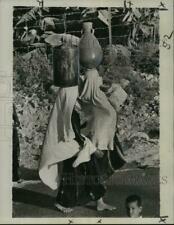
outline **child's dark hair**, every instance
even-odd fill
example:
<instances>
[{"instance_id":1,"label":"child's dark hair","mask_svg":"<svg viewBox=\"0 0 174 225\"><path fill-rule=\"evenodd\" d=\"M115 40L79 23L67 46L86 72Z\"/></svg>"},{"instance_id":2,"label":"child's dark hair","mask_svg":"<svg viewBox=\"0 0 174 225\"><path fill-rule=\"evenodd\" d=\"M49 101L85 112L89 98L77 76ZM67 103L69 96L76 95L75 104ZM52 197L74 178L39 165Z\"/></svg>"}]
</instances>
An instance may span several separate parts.
<instances>
[{"instance_id":1,"label":"child's dark hair","mask_svg":"<svg viewBox=\"0 0 174 225\"><path fill-rule=\"evenodd\" d=\"M140 196L136 195L131 195L127 197L126 202L126 207L129 203L133 202L137 202L137 203L139 207L142 206L142 201Z\"/></svg>"}]
</instances>

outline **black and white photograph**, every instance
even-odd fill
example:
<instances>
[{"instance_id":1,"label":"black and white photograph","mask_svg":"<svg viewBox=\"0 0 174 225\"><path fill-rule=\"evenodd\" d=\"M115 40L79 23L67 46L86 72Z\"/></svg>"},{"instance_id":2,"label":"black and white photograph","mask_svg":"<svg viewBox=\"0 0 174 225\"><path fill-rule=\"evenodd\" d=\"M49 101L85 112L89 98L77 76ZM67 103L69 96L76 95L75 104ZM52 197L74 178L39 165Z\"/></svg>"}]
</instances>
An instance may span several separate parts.
<instances>
[{"instance_id":1,"label":"black and white photograph","mask_svg":"<svg viewBox=\"0 0 174 225\"><path fill-rule=\"evenodd\" d=\"M135 2L122 1L122 6L109 5L87 6L61 5L48 6L44 0L38 0L35 5L20 4L12 6L12 50L11 54L13 59L12 70L11 135L11 215L12 219L25 218L54 218L66 218L68 223L74 223L73 219L97 218L96 223L102 223L102 218L112 218L139 219L140 223L145 218L153 218L166 223L168 216L162 212L161 186L169 184L170 175L162 172L162 164L165 160L163 156L172 157L172 152L168 151L169 143L164 150L161 146L161 140L166 128L162 130L161 115L165 115L164 103L161 103L161 98L165 101L167 94L163 97L161 89L162 71L161 52L170 53L173 48L172 41L174 33L171 29L165 36L160 35L160 21L162 12L166 13L168 9L163 2L151 7L136 7Z\"/></svg>"}]
</instances>

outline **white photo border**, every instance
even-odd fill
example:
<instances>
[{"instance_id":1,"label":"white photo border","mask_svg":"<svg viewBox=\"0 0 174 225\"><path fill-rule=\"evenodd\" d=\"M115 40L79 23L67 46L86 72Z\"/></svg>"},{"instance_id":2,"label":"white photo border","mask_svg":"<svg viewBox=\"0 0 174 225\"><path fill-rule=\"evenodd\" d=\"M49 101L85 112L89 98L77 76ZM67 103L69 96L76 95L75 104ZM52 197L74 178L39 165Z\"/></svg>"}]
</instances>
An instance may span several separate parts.
<instances>
[{"instance_id":1,"label":"white photo border","mask_svg":"<svg viewBox=\"0 0 174 225\"><path fill-rule=\"evenodd\" d=\"M174 89L173 66L174 55L173 54L173 46L174 34L172 34L173 30L173 12L174 0L153 0L130 0L133 4L132 7L143 8L141 7L154 8L159 8L160 16L160 180L166 176L167 181L166 183L160 182L160 218L143 218L139 219L123 218L12 218L12 176L11 172L12 158L12 105L13 98L12 91L13 67L13 6L38 6L38 2L35 0L0 0L0 28L1 32L0 37L0 104L9 105L11 104L11 114L6 112L5 106L0 113L4 118L5 124L0 124L0 204L0 223L11 224L21 223L40 224L62 224L66 223L87 224L108 224L131 224L135 223L142 224L150 224L174 223L174 193L173 189L174 181L174 145L173 141L174 115ZM66 7L70 6L87 7L124 7L124 0L82 0L84 1L76 0L44 0L44 7ZM165 6L167 10L163 10Z\"/></svg>"}]
</instances>

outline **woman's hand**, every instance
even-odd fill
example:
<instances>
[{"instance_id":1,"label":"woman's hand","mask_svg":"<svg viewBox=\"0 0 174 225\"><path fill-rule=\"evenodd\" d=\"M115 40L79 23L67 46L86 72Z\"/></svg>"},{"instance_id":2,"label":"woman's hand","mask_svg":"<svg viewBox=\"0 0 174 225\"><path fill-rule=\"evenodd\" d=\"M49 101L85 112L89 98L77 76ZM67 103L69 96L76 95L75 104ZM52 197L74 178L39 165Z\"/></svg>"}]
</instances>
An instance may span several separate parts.
<instances>
[{"instance_id":1,"label":"woman's hand","mask_svg":"<svg viewBox=\"0 0 174 225\"><path fill-rule=\"evenodd\" d=\"M106 91L107 93L110 87L109 85L101 85L100 88L102 91L106 93Z\"/></svg>"},{"instance_id":2,"label":"woman's hand","mask_svg":"<svg viewBox=\"0 0 174 225\"><path fill-rule=\"evenodd\" d=\"M82 109L80 102L77 100L74 107L75 111L77 111L79 114L79 112L83 110Z\"/></svg>"},{"instance_id":3,"label":"woman's hand","mask_svg":"<svg viewBox=\"0 0 174 225\"><path fill-rule=\"evenodd\" d=\"M111 95L114 90L113 90L112 86L108 85L104 85L100 86L100 88L106 95L108 97Z\"/></svg>"},{"instance_id":4,"label":"woman's hand","mask_svg":"<svg viewBox=\"0 0 174 225\"><path fill-rule=\"evenodd\" d=\"M94 154L95 154L97 158L102 158L104 154L102 150L97 149Z\"/></svg>"},{"instance_id":5,"label":"woman's hand","mask_svg":"<svg viewBox=\"0 0 174 225\"><path fill-rule=\"evenodd\" d=\"M53 85L51 85L50 90L51 92L55 94L56 92L57 94L57 92L59 88L60 87L57 87Z\"/></svg>"}]
</instances>

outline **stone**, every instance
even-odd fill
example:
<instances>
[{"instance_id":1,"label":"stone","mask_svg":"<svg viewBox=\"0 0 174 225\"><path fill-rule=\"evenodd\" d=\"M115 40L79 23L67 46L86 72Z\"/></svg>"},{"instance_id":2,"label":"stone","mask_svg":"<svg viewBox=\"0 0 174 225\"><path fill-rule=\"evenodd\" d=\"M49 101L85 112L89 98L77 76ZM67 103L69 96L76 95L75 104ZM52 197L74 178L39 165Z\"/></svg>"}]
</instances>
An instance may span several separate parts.
<instances>
[{"instance_id":1,"label":"stone","mask_svg":"<svg viewBox=\"0 0 174 225\"><path fill-rule=\"evenodd\" d=\"M146 133L142 132L137 132L133 134L130 136L130 140L131 139L135 137L147 140L149 140L149 137Z\"/></svg>"},{"instance_id":2,"label":"stone","mask_svg":"<svg viewBox=\"0 0 174 225\"><path fill-rule=\"evenodd\" d=\"M121 85L124 90L129 84L131 82L125 79L121 79L120 82Z\"/></svg>"}]
</instances>

